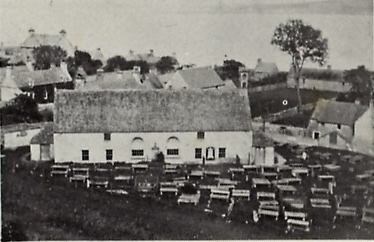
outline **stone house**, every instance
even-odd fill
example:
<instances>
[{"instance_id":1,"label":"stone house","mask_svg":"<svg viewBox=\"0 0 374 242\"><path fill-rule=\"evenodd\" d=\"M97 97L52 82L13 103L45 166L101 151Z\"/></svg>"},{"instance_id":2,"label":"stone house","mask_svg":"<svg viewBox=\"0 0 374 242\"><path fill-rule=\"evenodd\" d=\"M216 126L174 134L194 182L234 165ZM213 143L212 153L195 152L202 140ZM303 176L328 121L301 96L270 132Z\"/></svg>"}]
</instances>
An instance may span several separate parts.
<instances>
[{"instance_id":1,"label":"stone house","mask_svg":"<svg viewBox=\"0 0 374 242\"><path fill-rule=\"evenodd\" d=\"M359 143L368 144L373 144L373 136L368 134L372 133L371 120L371 116L372 108L371 108L353 103L341 102L326 100L319 100L311 117L308 125L307 132L310 137L317 141L318 145L329 147L353 149L355 144Z\"/></svg>"},{"instance_id":2,"label":"stone house","mask_svg":"<svg viewBox=\"0 0 374 242\"><path fill-rule=\"evenodd\" d=\"M277 65L273 62L263 62L261 58L260 57L257 61L257 63L254 69L254 73L252 79L256 81L259 81L264 78L269 77L278 73L279 71Z\"/></svg>"},{"instance_id":3,"label":"stone house","mask_svg":"<svg viewBox=\"0 0 374 242\"><path fill-rule=\"evenodd\" d=\"M203 159L208 163L214 163L234 160L238 155L243 163L248 163L252 145L252 134L251 117L248 96L241 93L237 90L227 90L223 91L194 89L192 90L124 90L116 91L112 90L98 91L72 91L64 90L57 93L55 101L54 126L54 145L56 162L97 162L118 161L135 162L152 160L158 152L162 152L165 156L165 161L175 163L202 163Z\"/></svg>"}]
</instances>

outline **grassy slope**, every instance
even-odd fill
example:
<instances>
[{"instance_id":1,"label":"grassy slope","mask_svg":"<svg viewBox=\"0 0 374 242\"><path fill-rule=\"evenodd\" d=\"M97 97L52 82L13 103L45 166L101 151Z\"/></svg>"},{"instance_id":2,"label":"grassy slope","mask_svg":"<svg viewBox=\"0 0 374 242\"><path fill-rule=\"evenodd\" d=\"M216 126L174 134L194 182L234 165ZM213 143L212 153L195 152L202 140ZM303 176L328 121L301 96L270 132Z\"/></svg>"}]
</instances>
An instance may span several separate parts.
<instances>
[{"instance_id":1,"label":"grassy slope","mask_svg":"<svg viewBox=\"0 0 374 242\"><path fill-rule=\"evenodd\" d=\"M254 93L249 94L250 102L252 117L257 117L266 112L266 106L270 105L269 110L270 113L273 113L297 106L297 96L296 89L287 88L278 89L269 91ZM322 91L310 90L301 90L302 102L304 104L316 102L320 98L331 98L336 96L337 94L333 92ZM282 104L283 100L287 100L288 102L287 107Z\"/></svg>"},{"instance_id":2,"label":"grassy slope","mask_svg":"<svg viewBox=\"0 0 374 242\"><path fill-rule=\"evenodd\" d=\"M92 191L88 191L82 188L74 188L65 183L48 182L45 178L38 176L44 172L38 170L30 175L30 169L21 168L15 173L11 172L12 162L19 159L19 155L26 151L18 151L7 154L7 160L2 167L2 225L16 221L26 235L28 240L65 240L88 239L105 240L118 239L124 240L139 239L158 239L163 240L174 239L247 239L322 238L326 239L337 238L372 238L355 231L351 227L333 231L320 231L307 235L296 235L285 237L283 230L278 224L274 223L258 225L237 223L226 224L223 219L205 215L199 208L189 207L179 207L173 202L163 200L145 199L133 196L126 197L119 197Z\"/></svg>"}]
</instances>

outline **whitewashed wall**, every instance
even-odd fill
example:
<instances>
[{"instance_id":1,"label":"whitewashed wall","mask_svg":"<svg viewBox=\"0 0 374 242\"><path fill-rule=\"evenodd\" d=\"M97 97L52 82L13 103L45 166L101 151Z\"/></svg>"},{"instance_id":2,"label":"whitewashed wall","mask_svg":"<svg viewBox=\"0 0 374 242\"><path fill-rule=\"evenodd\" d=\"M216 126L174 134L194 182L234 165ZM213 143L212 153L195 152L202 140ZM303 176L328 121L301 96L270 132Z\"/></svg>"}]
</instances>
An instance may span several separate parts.
<instances>
[{"instance_id":1,"label":"whitewashed wall","mask_svg":"<svg viewBox=\"0 0 374 242\"><path fill-rule=\"evenodd\" d=\"M50 160L54 158L54 145L52 144L49 145L49 154L46 154L43 156L41 156L41 148L40 144L30 144L30 146L31 160L35 161L39 161L46 160L44 161ZM44 160L43 158L44 157Z\"/></svg>"},{"instance_id":2,"label":"whitewashed wall","mask_svg":"<svg viewBox=\"0 0 374 242\"><path fill-rule=\"evenodd\" d=\"M243 163L247 163L252 144L252 132L205 132L205 139L197 139L197 132L166 132L164 133L111 133L111 141L104 141L104 133L79 133L54 134L55 156L55 162L73 161L78 162L88 162L81 159L81 150L88 149L90 158L89 162L106 162L106 156L105 149L113 149L113 161L122 161L135 162L140 160L131 158L131 145L134 138L139 137L144 140L144 159L151 159L153 155L152 147L156 144L165 155L165 160L168 162L182 163L180 162L201 162L201 159L195 159L195 148L202 148L205 156L205 149L210 146L215 147L215 152L216 160L206 162L219 162L218 157L218 147L226 147L226 158L235 158L237 154ZM166 155L167 143L167 139L174 136L180 140L179 157L169 157Z\"/></svg>"},{"instance_id":3,"label":"whitewashed wall","mask_svg":"<svg viewBox=\"0 0 374 242\"><path fill-rule=\"evenodd\" d=\"M37 129L31 129L23 131L19 131L9 132L4 134L4 148L7 149L15 149L22 146L29 146L32 138L34 136L40 132L40 128L35 128Z\"/></svg>"}]
</instances>

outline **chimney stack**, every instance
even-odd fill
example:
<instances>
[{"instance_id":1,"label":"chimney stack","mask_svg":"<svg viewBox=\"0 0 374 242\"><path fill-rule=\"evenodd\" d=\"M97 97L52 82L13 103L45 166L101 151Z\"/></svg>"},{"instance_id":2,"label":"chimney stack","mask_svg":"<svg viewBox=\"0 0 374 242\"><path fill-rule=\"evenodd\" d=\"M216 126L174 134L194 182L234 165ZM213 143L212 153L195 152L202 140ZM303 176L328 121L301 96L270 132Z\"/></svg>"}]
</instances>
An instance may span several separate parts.
<instances>
[{"instance_id":1,"label":"chimney stack","mask_svg":"<svg viewBox=\"0 0 374 242\"><path fill-rule=\"evenodd\" d=\"M257 59L257 64L260 64L262 61L262 59L260 58Z\"/></svg>"},{"instance_id":2,"label":"chimney stack","mask_svg":"<svg viewBox=\"0 0 374 242\"><path fill-rule=\"evenodd\" d=\"M9 79L7 80L11 79L12 67L13 66L7 66L6 69L6 79Z\"/></svg>"},{"instance_id":3,"label":"chimney stack","mask_svg":"<svg viewBox=\"0 0 374 242\"><path fill-rule=\"evenodd\" d=\"M101 68L100 67L97 71L96 78L97 81L102 81L103 80L104 70Z\"/></svg>"},{"instance_id":4,"label":"chimney stack","mask_svg":"<svg viewBox=\"0 0 374 242\"><path fill-rule=\"evenodd\" d=\"M134 51L130 49L129 51L129 55L132 56L134 53Z\"/></svg>"},{"instance_id":5,"label":"chimney stack","mask_svg":"<svg viewBox=\"0 0 374 242\"><path fill-rule=\"evenodd\" d=\"M152 56L154 55L154 50L152 49L149 50L149 55Z\"/></svg>"},{"instance_id":6,"label":"chimney stack","mask_svg":"<svg viewBox=\"0 0 374 242\"><path fill-rule=\"evenodd\" d=\"M29 71L34 71L34 67L32 62L30 58L27 58L26 62L26 66Z\"/></svg>"},{"instance_id":7,"label":"chimney stack","mask_svg":"<svg viewBox=\"0 0 374 242\"><path fill-rule=\"evenodd\" d=\"M65 37L66 35L66 31L63 29L59 32L61 37Z\"/></svg>"},{"instance_id":8,"label":"chimney stack","mask_svg":"<svg viewBox=\"0 0 374 242\"><path fill-rule=\"evenodd\" d=\"M331 65L327 65L327 69L330 70L332 69L332 66Z\"/></svg>"},{"instance_id":9,"label":"chimney stack","mask_svg":"<svg viewBox=\"0 0 374 242\"><path fill-rule=\"evenodd\" d=\"M31 27L28 31L30 36L33 36L35 34L35 30L32 28Z\"/></svg>"}]
</instances>

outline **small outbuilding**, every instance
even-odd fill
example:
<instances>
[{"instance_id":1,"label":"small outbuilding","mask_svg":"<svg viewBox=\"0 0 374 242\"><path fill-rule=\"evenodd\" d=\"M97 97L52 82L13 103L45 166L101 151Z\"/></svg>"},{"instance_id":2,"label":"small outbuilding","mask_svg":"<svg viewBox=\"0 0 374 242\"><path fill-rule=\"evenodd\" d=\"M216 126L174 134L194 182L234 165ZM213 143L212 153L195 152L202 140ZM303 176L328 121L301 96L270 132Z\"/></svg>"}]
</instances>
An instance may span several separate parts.
<instances>
[{"instance_id":1,"label":"small outbuilding","mask_svg":"<svg viewBox=\"0 0 374 242\"><path fill-rule=\"evenodd\" d=\"M30 146L31 160L36 161L48 161L53 159L54 157L53 132L53 123L48 123L41 131L32 138L30 142Z\"/></svg>"}]
</instances>

